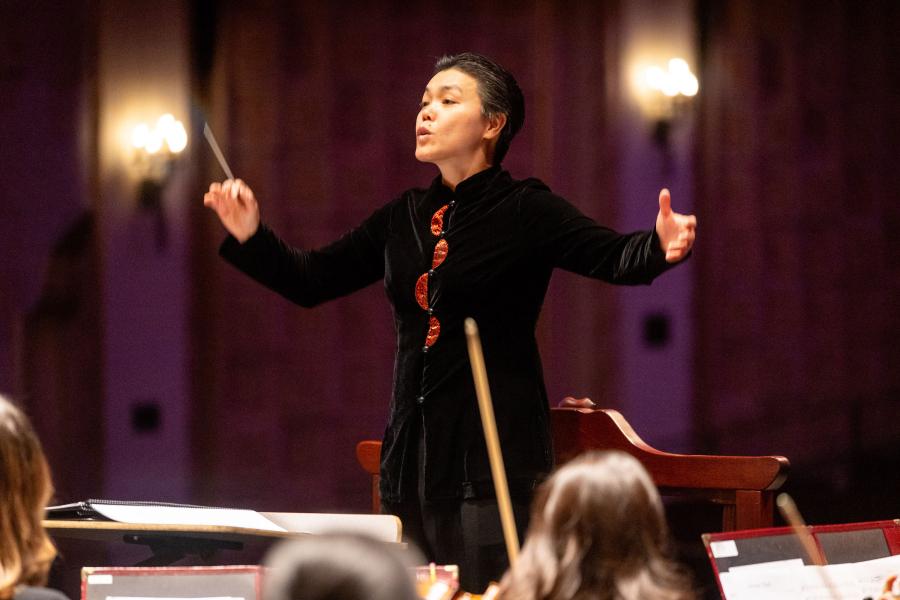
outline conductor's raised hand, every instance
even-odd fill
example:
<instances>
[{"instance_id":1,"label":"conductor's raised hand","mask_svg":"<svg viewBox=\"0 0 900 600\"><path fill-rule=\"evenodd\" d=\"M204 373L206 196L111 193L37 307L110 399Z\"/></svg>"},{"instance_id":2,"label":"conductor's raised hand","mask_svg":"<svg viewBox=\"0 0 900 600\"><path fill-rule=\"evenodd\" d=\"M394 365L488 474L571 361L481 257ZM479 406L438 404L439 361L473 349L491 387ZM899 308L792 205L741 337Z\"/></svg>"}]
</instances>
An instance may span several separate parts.
<instances>
[{"instance_id":1,"label":"conductor's raised hand","mask_svg":"<svg viewBox=\"0 0 900 600\"><path fill-rule=\"evenodd\" d=\"M656 222L656 231L659 238L662 250L666 253L665 257L666 261L672 263L677 262L685 258L690 251L695 239L697 221L695 215L685 215L674 212L671 207L671 198L669 190L664 188L659 194L659 211Z\"/></svg>"},{"instance_id":2,"label":"conductor's raised hand","mask_svg":"<svg viewBox=\"0 0 900 600\"><path fill-rule=\"evenodd\" d=\"M215 211L226 230L240 242L243 243L253 235L259 227L260 219L259 208L252 190L240 179L229 179L221 183L215 182L210 185L209 190L204 196L204 205Z\"/></svg>"}]
</instances>

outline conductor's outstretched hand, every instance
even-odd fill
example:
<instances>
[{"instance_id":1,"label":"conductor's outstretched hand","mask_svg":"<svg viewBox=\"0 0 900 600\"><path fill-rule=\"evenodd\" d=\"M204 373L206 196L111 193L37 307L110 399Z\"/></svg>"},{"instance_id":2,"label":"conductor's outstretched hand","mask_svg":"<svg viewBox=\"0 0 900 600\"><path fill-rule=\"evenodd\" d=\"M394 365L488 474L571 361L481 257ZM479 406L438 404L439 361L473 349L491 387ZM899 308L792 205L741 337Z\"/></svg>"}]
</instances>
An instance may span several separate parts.
<instances>
[{"instance_id":1,"label":"conductor's outstretched hand","mask_svg":"<svg viewBox=\"0 0 900 600\"><path fill-rule=\"evenodd\" d=\"M251 237L257 231L260 221L259 208L252 190L240 179L229 179L221 183L215 182L210 185L209 190L204 196L204 205L214 210L227 231L242 243Z\"/></svg>"},{"instance_id":2,"label":"conductor's outstretched hand","mask_svg":"<svg viewBox=\"0 0 900 600\"><path fill-rule=\"evenodd\" d=\"M666 253L665 258L667 262L673 263L682 260L690 251L695 239L697 221L695 215L685 215L674 212L671 207L671 198L669 190L664 188L660 191L659 200L659 211L656 222L656 231L660 239L661 247Z\"/></svg>"}]
</instances>

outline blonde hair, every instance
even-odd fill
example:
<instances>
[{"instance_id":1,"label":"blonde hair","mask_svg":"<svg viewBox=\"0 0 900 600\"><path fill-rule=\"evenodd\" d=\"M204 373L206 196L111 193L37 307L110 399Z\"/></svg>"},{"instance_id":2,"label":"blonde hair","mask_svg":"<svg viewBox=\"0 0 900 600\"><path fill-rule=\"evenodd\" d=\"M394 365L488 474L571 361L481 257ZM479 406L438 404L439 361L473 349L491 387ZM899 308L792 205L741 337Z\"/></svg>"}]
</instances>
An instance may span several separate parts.
<instances>
[{"instance_id":1,"label":"blonde hair","mask_svg":"<svg viewBox=\"0 0 900 600\"><path fill-rule=\"evenodd\" d=\"M687 578L667 554L668 534L662 503L656 488L643 466L633 456L617 451L587 453L564 465L539 488L533 506L528 536L519 559L501 581L500 598L512 600L685 600L695 598Z\"/></svg>"},{"instance_id":2,"label":"blonde hair","mask_svg":"<svg viewBox=\"0 0 900 600\"><path fill-rule=\"evenodd\" d=\"M13 597L18 585L44 585L52 562L56 555L56 550L42 525L45 509L53 493L50 470L38 438L25 415L4 397L0 395L0 600L7 600Z\"/></svg>"}]
</instances>

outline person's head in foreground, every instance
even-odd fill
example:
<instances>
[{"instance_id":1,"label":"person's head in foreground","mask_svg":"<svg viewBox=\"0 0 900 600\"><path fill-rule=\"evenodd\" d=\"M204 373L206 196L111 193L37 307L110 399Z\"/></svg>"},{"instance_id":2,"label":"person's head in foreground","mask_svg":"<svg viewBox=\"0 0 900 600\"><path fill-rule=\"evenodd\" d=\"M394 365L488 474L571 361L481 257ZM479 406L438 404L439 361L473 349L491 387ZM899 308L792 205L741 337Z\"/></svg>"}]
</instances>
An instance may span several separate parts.
<instances>
[{"instance_id":1,"label":"person's head in foreground","mask_svg":"<svg viewBox=\"0 0 900 600\"><path fill-rule=\"evenodd\" d=\"M524 123L525 112L523 95L514 77L503 67L483 55L468 52L444 57L437 61L432 79L426 85L416 122L416 159L437 165L446 180L455 183L492 165L499 165L507 152L511 141Z\"/></svg>"},{"instance_id":2,"label":"person's head in foreground","mask_svg":"<svg viewBox=\"0 0 900 600\"><path fill-rule=\"evenodd\" d=\"M661 599L683 600L694 597L686 577L667 555L668 535L662 503L655 485L642 465L629 454L614 451L587 453L562 466L538 489L533 506L529 532L518 560L501 581L500 597L504 600L565 600L588 599L654 600Z\"/></svg>"},{"instance_id":3,"label":"person's head in foreground","mask_svg":"<svg viewBox=\"0 0 900 600\"><path fill-rule=\"evenodd\" d=\"M337 534L313 536L280 544L267 555L265 563L271 570L267 575L264 600L417 600L413 571L396 548L385 543L362 536Z\"/></svg>"},{"instance_id":4,"label":"person's head in foreground","mask_svg":"<svg viewBox=\"0 0 900 600\"><path fill-rule=\"evenodd\" d=\"M57 552L42 525L46 507L53 493L50 471L40 443L27 417L15 406L0 394L0 600L7 600L15 595L18 586L43 586L46 582L47 574Z\"/></svg>"}]
</instances>

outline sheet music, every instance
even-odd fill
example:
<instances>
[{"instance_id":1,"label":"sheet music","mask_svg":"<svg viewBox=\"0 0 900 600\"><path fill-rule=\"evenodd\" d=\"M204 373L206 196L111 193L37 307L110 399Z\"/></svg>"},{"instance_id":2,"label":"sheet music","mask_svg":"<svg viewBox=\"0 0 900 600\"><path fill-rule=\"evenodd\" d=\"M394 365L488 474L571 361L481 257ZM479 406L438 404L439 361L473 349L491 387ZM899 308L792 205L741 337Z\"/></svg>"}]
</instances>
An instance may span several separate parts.
<instances>
[{"instance_id":1,"label":"sheet music","mask_svg":"<svg viewBox=\"0 0 900 600\"><path fill-rule=\"evenodd\" d=\"M804 567L801 559L786 560L733 567L719 576L725 598L729 600L794 600L799 599L800 589L800 582L794 574L796 570Z\"/></svg>"},{"instance_id":2,"label":"sheet music","mask_svg":"<svg viewBox=\"0 0 900 600\"><path fill-rule=\"evenodd\" d=\"M104 504L95 502L91 504L95 510L111 520L120 522L161 525L198 525L236 527L260 530L284 532L288 531L253 510L188 507L117 504Z\"/></svg>"},{"instance_id":3,"label":"sheet music","mask_svg":"<svg viewBox=\"0 0 900 600\"><path fill-rule=\"evenodd\" d=\"M822 566L803 565L799 559L731 568L728 572L720 573L720 580L726 600L834 600L833 596L819 570L826 572L841 600L859 600L868 596L877 598L887 577L900 572L900 555L861 562Z\"/></svg>"}]
</instances>

